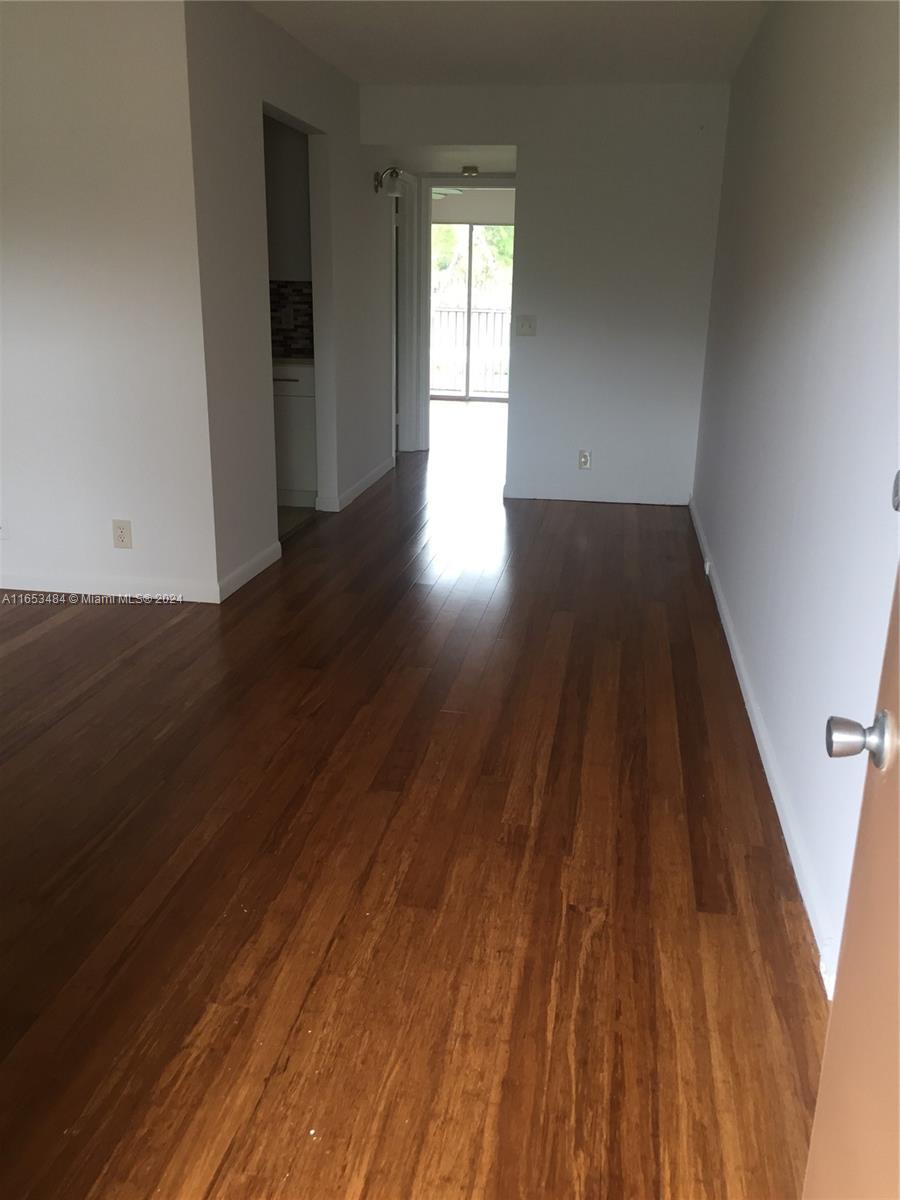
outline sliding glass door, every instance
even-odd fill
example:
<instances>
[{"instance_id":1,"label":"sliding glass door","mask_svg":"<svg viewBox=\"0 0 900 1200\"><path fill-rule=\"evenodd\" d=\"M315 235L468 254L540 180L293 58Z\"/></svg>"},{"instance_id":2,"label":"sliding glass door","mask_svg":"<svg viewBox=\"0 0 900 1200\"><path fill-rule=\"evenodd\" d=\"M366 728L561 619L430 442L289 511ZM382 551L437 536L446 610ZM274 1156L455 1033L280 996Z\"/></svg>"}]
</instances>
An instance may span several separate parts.
<instances>
[{"instance_id":1,"label":"sliding glass door","mask_svg":"<svg viewBox=\"0 0 900 1200\"><path fill-rule=\"evenodd\" d=\"M462 224L432 224L430 381L431 395L466 398L468 369L470 242L471 226Z\"/></svg>"},{"instance_id":2,"label":"sliding glass door","mask_svg":"<svg viewBox=\"0 0 900 1200\"><path fill-rule=\"evenodd\" d=\"M432 224L430 389L433 398L508 399L509 352L514 232L513 225Z\"/></svg>"}]
</instances>

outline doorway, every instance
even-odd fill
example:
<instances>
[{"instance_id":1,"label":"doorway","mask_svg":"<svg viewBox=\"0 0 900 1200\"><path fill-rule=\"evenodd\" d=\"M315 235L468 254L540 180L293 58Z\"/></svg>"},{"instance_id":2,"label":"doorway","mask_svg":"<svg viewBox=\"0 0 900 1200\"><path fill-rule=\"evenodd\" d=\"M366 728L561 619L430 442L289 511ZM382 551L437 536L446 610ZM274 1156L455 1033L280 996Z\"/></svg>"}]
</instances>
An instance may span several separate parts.
<instances>
[{"instance_id":1,"label":"doorway","mask_svg":"<svg viewBox=\"0 0 900 1200\"><path fill-rule=\"evenodd\" d=\"M430 444L433 457L445 467L451 462L501 489L505 473L506 413L509 396L510 336L515 233L514 188L463 188L451 184L431 187L430 261L430 348L429 352Z\"/></svg>"},{"instance_id":2,"label":"doorway","mask_svg":"<svg viewBox=\"0 0 900 1200\"><path fill-rule=\"evenodd\" d=\"M272 343L274 423L279 541L285 541L314 517L317 495L316 408L308 134L266 113L263 118L271 339Z\"/></svg>"}]
</instances>

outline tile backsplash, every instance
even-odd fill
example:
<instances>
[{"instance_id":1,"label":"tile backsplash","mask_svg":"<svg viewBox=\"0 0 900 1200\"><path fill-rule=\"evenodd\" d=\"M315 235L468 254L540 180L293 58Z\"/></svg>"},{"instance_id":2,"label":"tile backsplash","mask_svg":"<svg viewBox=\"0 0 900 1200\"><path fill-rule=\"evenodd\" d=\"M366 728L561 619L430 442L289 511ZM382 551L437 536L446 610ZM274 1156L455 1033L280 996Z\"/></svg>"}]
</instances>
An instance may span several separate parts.
<instances>
[{"instance_id":1,"label":"tile backsplash","mask_svg":"<svg viewBox=\"0 0 900 1200\"><path fill-rule=\"evenodd\" d=\"M273 358L288 358L314 356L313 333L312 282L270 280L270 304L272 347Z\"/></svg>"}]
</instances>

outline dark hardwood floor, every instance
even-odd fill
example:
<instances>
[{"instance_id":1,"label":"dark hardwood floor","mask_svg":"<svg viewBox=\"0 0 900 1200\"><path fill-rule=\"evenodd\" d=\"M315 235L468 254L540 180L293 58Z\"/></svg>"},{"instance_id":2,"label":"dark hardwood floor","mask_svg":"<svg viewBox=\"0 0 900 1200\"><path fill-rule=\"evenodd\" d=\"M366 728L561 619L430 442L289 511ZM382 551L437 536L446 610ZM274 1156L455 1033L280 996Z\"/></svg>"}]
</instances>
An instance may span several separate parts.
<instances>
[{"instance_id":1,"label":"dark hardwood floor","mask_svg":"<svg viewBox=\"0 0 900 1200\"><path fill-rule=\"evenodd\" d=\"M686 509L531 501L461 505L435 484L427 497L425 456L402 455L398 468L339 516L318 517L285 545L285 557L221 606L0 606L2 810L2 1151L0 1193L5 1200L342 1200L747 1198L785 1200L800 1194L826 1011L812 942Z\"/></svg>"}]
</instances>

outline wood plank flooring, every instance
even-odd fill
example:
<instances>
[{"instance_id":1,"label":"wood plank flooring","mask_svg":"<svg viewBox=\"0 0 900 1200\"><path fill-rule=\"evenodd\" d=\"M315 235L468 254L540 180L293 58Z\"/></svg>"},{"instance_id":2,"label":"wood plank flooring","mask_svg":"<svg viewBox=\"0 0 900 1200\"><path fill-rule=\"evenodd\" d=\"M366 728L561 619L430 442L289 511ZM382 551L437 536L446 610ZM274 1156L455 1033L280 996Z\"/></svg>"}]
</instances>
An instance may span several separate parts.
<instances>
[{"instance_id":1,"label":"wood plank flooring","mask_svg":"<svg viewBox=\"0 0 900 1200\"><path fill-rule=\"evenodd\" d=\"M221 606L0 606L2 860L0 1195L6 1200L344 1200L745 1198L783 1200L800 1194L826 1013L814 948L685 508L497 500L475 511L426 486L426 456L402 455L397 469L341 515L317 518L286 545L284 558Z\"/></svg>"}]
</instances>

